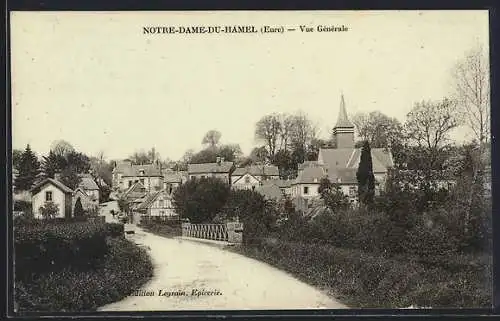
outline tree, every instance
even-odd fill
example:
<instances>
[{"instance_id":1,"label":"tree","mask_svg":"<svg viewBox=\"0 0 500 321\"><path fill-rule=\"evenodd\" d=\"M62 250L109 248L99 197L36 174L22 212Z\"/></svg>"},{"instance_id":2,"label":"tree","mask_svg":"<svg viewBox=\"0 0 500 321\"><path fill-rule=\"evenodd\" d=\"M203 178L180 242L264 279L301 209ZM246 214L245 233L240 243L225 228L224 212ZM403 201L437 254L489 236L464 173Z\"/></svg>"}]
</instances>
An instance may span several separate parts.
<instances>
[{"instance_id":1,"label":"tree","mask_svg":"<svg viewBox=\"0 0 500 321\"><path fill-rule=\"evenodd\" d=\"M51 145L50 151L52 151L57 155L65 157L70 153L75 151L74 147L68 142L64 140L55 140Z\"/></svg>"},{"instance_id":2,"label":"tree","mask_svg":"<svg viewBox=\"0 0 500 321\"><path fill-rule=\"evenodd\" d=\"M18 149L13 149L12 154L12 159L13 169L19 170L19 167L21 163L23 151Z\"/></svg>"},{"instance_id":3,"label":"tree","mask_svg":"<svg viewBox=\"0 0 500 321\"><path fill-rule=\"evenodd\" d=\"M267 115L261 118L256 124L255 132L255 136L256 140L260 142L264 142L267 149L268 157L272 160L279 147L279 140L282 129L281 128L280 118L278 114L270 114L272 115Z\"/></svg>"},{"instance_id":4,"label":"tree","mask_svg":"<svg viewBox=\"0 0 500 321\"><path fill-rule=\"evenodd\" d=\"M133 164L139 165L140 164L148 164L152 162L150 156L152 156L142 150L141 151L137 151L130 155L129 158Z\"/></svg>"},{"instance_id":5,"label":"tree","mask_svg":"<svg viewBox=\"0 0 500 321\"><path fill-rule=\"evenodd\" d=\"M36 155L32 152L29 143L21 156L19 167L19 172L15 180L15 186L16 190L25 191L30 190L33 185L38 174L40 165Z\"/></svg>"},{"instance_id":6,"label":"tree","mask_svg":"<svg viewBox=\"0 0 500 321\"><path fill-rule=\"evenodd\" d=\"M216 149L208 148L203 150L202 150L191 157L190 163L194 164L209 163L215 163L218 156L218 152Z\"/></svg>"},{"instance_id":7,"label":"tree","mask_svg":"<svg viewBox=\"0 0 500 321\"><path fill-rule=\"evenodd\" d=\"M292 116L291 123L290 141L293 151L300 151L300 153L304 153L304 159L305 157L305 153L309 144L316 138L317 130L316 126L312 122L304 112L300 112Z\"/></svg>"},{"instance_id":8,"label":"tree","mask_svg":"<svg viewBox=\"0 0 500 321\"><path fill-rule=\"evenodd\" d=\"M373 111L368 114L364 113L359 113L353 116L352 120L356 128L358 136L364 141L369 141L371 148L385 148L392 145L400 143L402 140L403 126L396 118L392 118L378 111Z\"/></svg>"},{"instance_id":9,"label":"tree","mask_svg":"<svg viewBox=\"0 0 500 321\"><path fill-rule=\"evenodd\" d=\"M253 148L251 152L249 157L252 161L254 163L261 164L265 163L268 158L268 153L265 146L261 146L263 147L257 147Z\"/></svg>"},{"instance_id":10,"label":"tree","mask_svg":"<svg viewBox=\"0 0 500 321\"><path fill-rule=\"evenodd\" d=\"M65 168L67 167L67 161L65 157L61 155L57 154L53 151L50 151L48 155L47 156L43 156L42 165L42 171L45 177L51 178L55 178L54 177L55 174L60 172Z\"/></svg>"},{"instance_id":11,"label":"tree","mask_svg":"<svg viewBox=\"0 0 500 321\"><path fill-rule=\"evenodd\" d=\"M66 168L61 171L59 180L65 185L70 188L72 189L76 189L80 183L81 181L81 177L79 176L77 171L75 167L71 166L67 166Z\"/></svg>"},{"instance_id":12,"label":"tree","mask_svg":"<svg viewBox=\"0 0 500 321\"><path fill-rule=\"evenodd\" d=\"M231 161L231 162L235 161L241 157L242 155L241 147L237 144L229 144L221 146L218 150L218 156L223 157L225 161Z\"/></svg>"},{"instance_id":13,"label":"tree","mask_svg":"<svg viewBox=\"0 0 500 321\"><path fill-rule=\"evenodd\" d=\"M439 160L439 156L449 145L449 135L450 131L459 125L458 115L455 101L444 99L442 101L434 102L424 101L417 103L413 109L408 113L405 125L405 130L408 140L423 149L427 161L425 165L426 169L430 169L435 168Z\"/></svg>"},{"instance_id":14,"label":"tree","mask_svg":"<svg viewBox=\"0 0 500 321\"><path fill-rule=\"evenodd\" d=\"M330 181L326 176L320 180L320 185L318 189L321 198L324 202L326 206L334 212L339 210L344 209L349 206L349 202L347 197L342 191L339 185Z\"/></svg>"},{"instance_id":15,"label":"tree","mask_svg":"<svg viewBox=\"0 0 500 321\"><path fill-rule=\"evenodd\" d=\"M81 201L80 197L79 196L75 203L74 210L74 217L83 217L85 214Z\"/></svg>"},{"instance_id":16,"label":"tree","mask_svg":"<svg viewBox=\"0 0 500 321\"><path fill-rule=\"evenodd\" d=\"M458 107L464 116L463 119L465 123L473 132L480 145L484 143L488 142L490 130L490 86L489 79L490 75L489 68L489 62L487 53L481 45L467 52L465 58L458 62L455 67L452 75L455 85L455 97L458 102Z\"/></svg>"},{"instance_id":17,"label":"tree","mask_svg":"<svg viewBox=\"0 0 500 321\"><path fill-rule=\"evenodd\" d=\"M219 144L221 136L221 134L219 131L215 130L209 130L205 135L202 140L202 144L212 148L215 148Z\"/></svg>"},{"instance_id":18,"label":"tree","mask_svg":"<svg viewBox=\"0 0 500 321\"><path fill-rule=\"evenodd\" d=\"M91 168L91 163L89 157L84 154L80 152L73 151L66 154L66 165L74 167L75 171L79 173L84 173L88 172Z\"/></svg>"},{"instance_id":19,"label":"tree","mask_svg":"<svg viewBox=\"0 0 500 321\"><path fill-rule=\"evenodd\" d=\"M370 143L366 141L363 146L361 152L360 161L356 175L358 183L358 192L359 202L366 205L371 205L373 202L375 190L375 180L373 172L373 167L371 153Z\"/></svg>"},{"instance_id":20,"label":"tree","mask_svg":"<svg viewBox=\"0 0 500 321\"><path fill-rule=\"evenodd\" d=\"M39 208L40 211L44 219L51 219L56 217L58 215L59 211L59 210L58 206L54 203L50 201L46 202L45 201L44 205Z\"/></svg>"},{"instance_id":21,"label":"tree","mask_svg":"<svg viewBox=\"0 0 500 321\"><path fill-rule=\"evenodd\" d=\"M173 197L173 202L176 209L181 218L188 218L193 223L210 223L216 215L220 212L227 200L229 195L230 189L228 184L217 178L211 177L203 179L192 179L181 185L176 190Z\"/></svg>"}]
</instances>

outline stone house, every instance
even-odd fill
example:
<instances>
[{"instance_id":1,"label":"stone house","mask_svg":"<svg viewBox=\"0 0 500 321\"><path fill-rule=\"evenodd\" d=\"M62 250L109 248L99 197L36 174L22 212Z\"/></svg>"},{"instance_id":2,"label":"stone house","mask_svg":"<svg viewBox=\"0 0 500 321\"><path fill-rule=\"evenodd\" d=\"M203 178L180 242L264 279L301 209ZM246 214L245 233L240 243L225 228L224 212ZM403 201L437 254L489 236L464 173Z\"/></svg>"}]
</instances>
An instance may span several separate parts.
<instances>
[{"instance_id":1,"label":"stone house","mask_svg":"<svg viewBox=\"0 0 500 321\"><path fill-rule=\"evenodd\" d=\"M31 194L33 217L37 219L41 219L44 218L40 209L43 206L48 202L53 202L58 209L58 211L54 218L68 218L72 217L73 202L72 204L73 196L73 190L56 180L51 178L46 178L34 186L31 190Z\"/></svg>"}]
</instances>

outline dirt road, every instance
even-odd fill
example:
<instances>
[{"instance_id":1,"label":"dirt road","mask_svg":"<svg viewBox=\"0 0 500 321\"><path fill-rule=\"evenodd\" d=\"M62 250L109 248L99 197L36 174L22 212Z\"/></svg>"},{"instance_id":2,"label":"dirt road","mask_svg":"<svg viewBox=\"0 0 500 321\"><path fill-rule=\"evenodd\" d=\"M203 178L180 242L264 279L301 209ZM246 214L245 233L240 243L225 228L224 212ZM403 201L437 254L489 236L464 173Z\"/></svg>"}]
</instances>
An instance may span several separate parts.
<instances>
[{"instance_id":1,"label":"dirt road","mask_svg":"<svg viewBox=\"0 0 500 321\"><path fill-rule=\"evenodd\" d=\"M257 310L280 309L314 309L319 308L338 309L347 307L314 288L305 284L285 273L264 263L215 247L186 240L165 238L148 233L130 224L125 230L135 229L135 235L129 237L138 244L148 248L156 270L154 278L134 295L123 300L101 307L99 311L152 311L187 310L218 310L253 309Z\"/></svg>"}]
</instances>

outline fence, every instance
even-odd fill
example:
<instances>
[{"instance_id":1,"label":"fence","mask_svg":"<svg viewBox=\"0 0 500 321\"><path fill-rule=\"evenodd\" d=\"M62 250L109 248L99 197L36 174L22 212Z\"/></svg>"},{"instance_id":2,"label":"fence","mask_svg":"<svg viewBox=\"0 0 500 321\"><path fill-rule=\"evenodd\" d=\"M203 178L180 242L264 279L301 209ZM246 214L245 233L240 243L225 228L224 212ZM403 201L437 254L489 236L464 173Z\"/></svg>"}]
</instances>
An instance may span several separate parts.
<instances>
[{"instance_id":1,"label":"fence","mask_svg":"<svg viewBox=\"0 0 500 321\"><path fill-rule=\"evenodd\" d=\"M232 222L225 224L198 224L182 223L182 236L186 237L190 237L210 240L223 241L233 243L241 243L242 241L243 224L238 222Z\"/></svg>"}]
</instances>

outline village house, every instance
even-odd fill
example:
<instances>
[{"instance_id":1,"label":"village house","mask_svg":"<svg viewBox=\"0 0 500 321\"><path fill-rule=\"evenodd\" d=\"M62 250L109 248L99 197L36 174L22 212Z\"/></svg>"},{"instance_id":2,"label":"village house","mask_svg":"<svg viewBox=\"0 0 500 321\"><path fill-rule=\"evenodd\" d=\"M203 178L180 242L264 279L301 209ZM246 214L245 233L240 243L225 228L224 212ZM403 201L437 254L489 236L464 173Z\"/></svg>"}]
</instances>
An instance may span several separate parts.
<instances>
[{"instance_id":1,"label":"village house","mask_svg":"<svg viewBox=\"0 0 500 321\"><path fill-rule=\"evenodd\" d=\"M163 190L164 190L170 195L172 195L180 185L184 183L187 179L187 173L180 172L176 172L171 170L164 170L162 174L163 176Z\"/></svg>"},{"instance_id":2,"label":"village house","mask_svg":"<svg viewBox=\"0 0 500 321\"><path fill-rule=\"evenodd\" d=\"M93 203L93 205L98 206L99 202L100 195L100 191L98 186L92 175L88 174L79 174L79 176L81 180L78 187L82 189L82 190L88 197Z\"/></svg>"},{"instance_id":3,"label":"village house","mask_svg":"<svg viewBox=\"0 0 500 321\"><path fill-rule=\"evenodd\" d=\"M139 199L143 197L147 194L147 190L145 186L140 182L136 182L130 187L121 194L120 193L119 198L127 202L131 202L131 201Z\"/></svg>"},{"instance_id":4,"label":"village house","mask_svg":"<svg viewBox=\"0 0 500 321\"><path fill-rule=\"evenodd\" d=\"M263 182L263 185L275 185L280 188L281 191L283 195L288 196L292 196L292 185L295 180L291 179L271 179Z\"/></svg>"},{"instance_id":5,"label":"village house","mask_svg":"<svg viewBox=\"0 0 500 321\"><path fill-rule=\"evenodd\" d=\"M87 212L93 212L97 213L98 209L98 203L96 203L94 198L88 195L86 191L83 188L79 187L73 191L72 200L72 209L74 209L77 201L79 198L82 205L83 210Z\"/></svg>"},{"instance_id":6,"label":"village house","mask_svg":"<svg viewBox=\"0 0 500 321\"><path fill-rule=\"evenodd\" d=\"M231 185L231 174L234 168L233 162L226 162L222 157L217 157L217 161L214 163L188 164L188 173L189 179L198 179L211 177L215 177L220 179L226 183Z\"/></svg>"},{"instance_id":7,"label":"village house","mask_svg":"<svg viewBox=\"0 0 500 321\"><path fill-rule=\"evenodd\" d=\"M270 180L274 180L279 179L279 170L277 166L269 165L254 165L241 168L236 168L231 175L231 183L233 188L238 189L254 189L259 186L265 181Z\"/></svg>"},{"instance_id":8,"label":"village house","mask_svg":"<svg viewBox=\"0 0 500 321\"><path fill-rule=\"evenodd\" d=\"M166 190L160 190L162 191L155 192L149 195L145 199L136 209L143 215L154 217L166 217L171 218L177 216L173 204L171 194L170 196Z\"/></svg>"},{"instance_id":9,"label":"village house","mask_svg":"<svg viewBox=\"0 0 500 321\"><path fill-rule=\"evenodd\" d=\"M138 165L134 164L130 161L122 161L116 163L112 173L112 185L113 189L122 190L129 188L135 183L139 182L149 191L157 191L163 188L163 177L161 173L161 168L155 164L150 164Z\"/></svg>"},{"instance_id":10,"label":"village house","mask_svg":"<svg viewBox=\"0 0 500 321\"><path fill-rule=\"evenodd\" d=\"M73 190L56 180L51 178L47 178L36 184L31 190L32 210L34 219L40 219L44 218L40 209L43 206L50 202L56 206L58 210L54 218L68 218L72 217L73 203Z\"/></svg>"}]
</instances>

